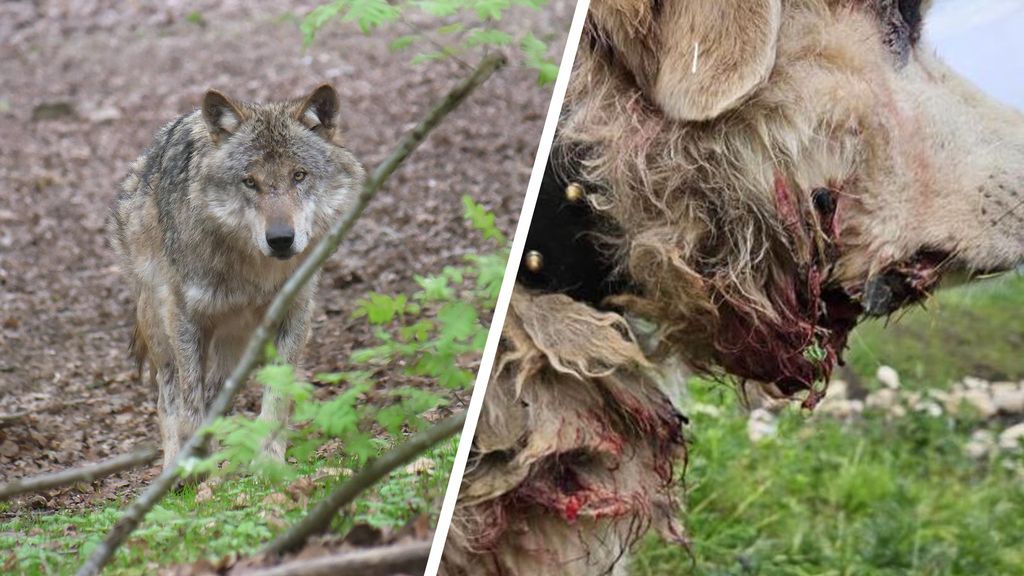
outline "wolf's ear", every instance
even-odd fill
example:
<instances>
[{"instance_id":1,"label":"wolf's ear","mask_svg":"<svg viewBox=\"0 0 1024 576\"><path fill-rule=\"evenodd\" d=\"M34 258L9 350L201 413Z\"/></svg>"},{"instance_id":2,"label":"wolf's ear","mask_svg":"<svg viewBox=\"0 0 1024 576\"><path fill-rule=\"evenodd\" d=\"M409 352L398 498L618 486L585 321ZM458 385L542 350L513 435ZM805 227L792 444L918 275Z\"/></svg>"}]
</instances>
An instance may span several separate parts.
<instances>
[{"instance_id":1,"label":"wolf's ear","mask_svg":"<svg viewBox=\"0 0 1024 576\"><path fill-rule=\"evenodd\" d=\"M232 135L246 118L245 114L238 105L218 90L210 89L205 94L202 101L202 114L209 133L214 142L218 143Z\"/></svg>"},{"instance_id":2,"label":"wolf's ear","mask_svg":"<svg viewBox=\"0 0 1024 576\"><path fill-rule=\"evenodd\" d=\"M651 96L669 117L686 121L700 121L712 119L737 106L767 80L774 66L781 19L781 0L667 0L658 21L660 32L660 64Z\"/></svg>"},{"instance_id":3,"label":"wolf's ear","mask_svg":"<svg viewBox=\"0 0 1024 576\"><path fill-rule=\"evenodd\" d=\"M297 109L295 115L296 119L327 140L332 140L337 123L337 118L340 107L340 96L333 86L325 83L319 86L303 100Z\"/></svg>"}]
</instances>

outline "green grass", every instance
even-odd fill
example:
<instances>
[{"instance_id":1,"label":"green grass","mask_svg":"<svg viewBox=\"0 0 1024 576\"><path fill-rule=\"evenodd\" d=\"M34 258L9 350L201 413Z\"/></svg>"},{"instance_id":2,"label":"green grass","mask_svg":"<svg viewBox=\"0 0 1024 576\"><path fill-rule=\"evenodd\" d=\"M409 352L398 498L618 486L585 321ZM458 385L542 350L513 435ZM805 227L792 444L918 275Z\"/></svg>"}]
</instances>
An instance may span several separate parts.
<instances>
[{"instance_id":1,"label":"green grass","mask_svg":"<svg viewBox=\"0 0 1024 576\"><path fill-rule=\"evenodd\" d=\"M634 575L692 574L705 576L746 575L1004 575L1024 573L1024 484L1019 471L1024 465L1020 456L1000 457L979 464L965 455L966 428L945 419L916 414L893 420L876 413L849 424L789 411L781 418L778 438L756 445L747 439L746 419L729 392L704 388L696 396L727 408L719 419L697 414L692 423L693 441L688 477L685 521L693 541L693 556L654 539L645 542L633 562Z\"/></svg>"},{"instance_id":2,"label":"green grass","mask_svg":"<svg viewBox=\"0 0 1024 576\"><path fill-rule=\"evenodd\" d=\"M1024 455L1005 453L980 462L967 457L963 448L973 430L984 423L911 413L899 419L868 411L862 418L846 423L789 409L780 417L778 438L756 445L746 435L746 417L730 389L694 382L694 400L723 408L720 418L695 413L688 430L693 441L687 475L685 520L693 543L692 554L651 537L642 544L631 562L634 576L675 575L818 575L853 576L1024 575ZM929 310L913 310L884 330L880 322L861 327L853 336L848 357L853 370L868 379L882 363L897 368L907 388L944 387L968 374L993 379L1024 379L1024 278L1018 275L1001 282L943 292L930 303Z\"/></svg>"},{"instance_id":3,"label":"green grass","mask_svg":"<svg viewBox=\"0 0 1024 576\"><path fill-rule=\"evenodd\" d=\"M104 573L121 575L154 573L157 567L206 558L215 560L233 552L246 556L255 552L286 526L296 521L344 477L330 477L318 482L309 502L303 506L289 498L284 505L265 503L264 498L273 493L287 493L287 484L274 487L256 477L226 478L213 489L214 499L199 504L195 503L196 487L191 487L169 495L149 514L141 527L134 532ZM17 556L14 571L3 574L43 575L72 574L116 521L127 502L119 502L85 510L51 513L27 511L14 519L0 523L0 567L9 560L11 552ZM444 443L422 456L434 460L433 474L412 474L400 469L368 491L333 522L332 531L342 535L357 523L397 529L416 516L437 513L436 501L443 495L457 446L456 439ZM322 462L299 466L301 475L311 475L323 467L343 468L351 462Z\"/></svg>"}]
</instances>

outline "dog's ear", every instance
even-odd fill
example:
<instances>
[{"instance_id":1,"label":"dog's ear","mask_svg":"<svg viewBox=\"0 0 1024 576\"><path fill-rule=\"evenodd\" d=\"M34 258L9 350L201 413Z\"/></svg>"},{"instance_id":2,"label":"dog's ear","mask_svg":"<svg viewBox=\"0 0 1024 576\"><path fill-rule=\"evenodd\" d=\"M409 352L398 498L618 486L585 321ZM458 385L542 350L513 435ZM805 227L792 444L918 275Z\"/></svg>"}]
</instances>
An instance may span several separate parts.
<instances>
[{"instance_id":1,"label":"dog's ear","mask_svg":"<svg viewBox=\"0 0 1024 576\"><path fill-rule=\"evenodd\" d=\"M319 86L302 101L295 113L295 118L319 135L328 140L332 140L337 124L337 118L340 108L340 96L334 87L329 84L325 83Z\"/></svg>"},{"instance_id":2,"label":"dog's ear","mask_svg":"<svg viewBox=\"0 0 1024 576\"><path fill-rule=\"evenodd\" d=\"M218 90L210 89L204 95L201 108L203 117L210 135L215 143L219 143L234 133L246 118L245 114L242 108Z\"/></svg>"},{"instance_id":3,"label":"dog's ear","mask_svg":"<svg viewBox=\"0 0 1024 576\"><path fill-rule=\"evenodd\" d=\"M781 20L781 0L665 0L658 18L660 63L650 96L670 118L688 121L700 121L712 119L740 104L769 77L775 62L777 41Z\"/></svg>"}]
</instances>

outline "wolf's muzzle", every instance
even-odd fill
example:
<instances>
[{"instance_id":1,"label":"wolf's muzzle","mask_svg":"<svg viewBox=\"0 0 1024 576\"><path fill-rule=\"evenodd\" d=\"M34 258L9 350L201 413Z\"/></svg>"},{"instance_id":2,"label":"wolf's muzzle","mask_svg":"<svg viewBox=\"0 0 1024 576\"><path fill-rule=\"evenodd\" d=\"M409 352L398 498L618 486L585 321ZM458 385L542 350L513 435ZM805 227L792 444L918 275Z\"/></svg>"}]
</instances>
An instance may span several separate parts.
<instances>
[{"instance_id":1,"label":"wolf's muzzle","mask_svg":"<svg viewBox=\"0 0 1024 576\"><path fill-rule=\"evenodd\" d=\"M283 226L269 228L266 234L266 240L268 245L271 249L274 257L282 260L287 259L294 255L291 250L294 240L295 235L294 231L291 227Z\"/></svg>"}]
</instances>

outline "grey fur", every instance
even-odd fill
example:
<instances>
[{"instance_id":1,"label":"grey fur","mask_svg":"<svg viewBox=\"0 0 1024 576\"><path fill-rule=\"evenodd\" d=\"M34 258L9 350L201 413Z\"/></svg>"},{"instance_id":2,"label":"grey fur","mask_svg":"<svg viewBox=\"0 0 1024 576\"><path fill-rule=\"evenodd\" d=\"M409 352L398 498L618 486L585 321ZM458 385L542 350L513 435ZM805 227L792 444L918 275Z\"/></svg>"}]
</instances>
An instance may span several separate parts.
<instances>
[{"instance_id":1,"label":"grey fur","mask_svg":"<svg viewBox=\"0 0 1024 576\"><path fill-rule=\"evenodd\" d=\"M324 84L302 100L262 104L237 102L212 89L205 94L202 109L179 117L158 130L149 149L132 164L110 219L111 241L119 257L120 266L137 299L133 348L141 369L148 362L150 378L157 382L165 465L171 463L184 442L195 432L270 301L358 192L366 175L360 163L334 139L340 98L332 87ZM298 363L307 338L318 276L301 291L273 341L283 362ZM261 416L285 426L291 408L268 388ZM266 235L269 228L293 231L294 241L284 250L271 248ZM266 456L283 459L285 444L279 437L265 443Z\"/></svg>"}]
</instances>

